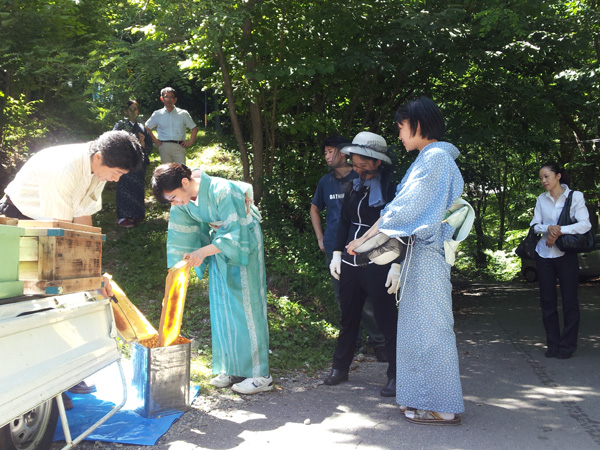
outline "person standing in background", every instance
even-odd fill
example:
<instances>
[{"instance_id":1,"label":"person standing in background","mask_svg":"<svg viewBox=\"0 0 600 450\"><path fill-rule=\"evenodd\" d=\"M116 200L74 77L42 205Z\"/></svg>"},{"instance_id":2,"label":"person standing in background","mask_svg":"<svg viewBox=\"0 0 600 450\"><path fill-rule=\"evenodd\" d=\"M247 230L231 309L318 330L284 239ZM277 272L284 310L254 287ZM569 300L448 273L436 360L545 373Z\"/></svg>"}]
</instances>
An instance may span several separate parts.
<instances>
[{"instance_id":1,"label":"person standing in background","mask_svg":"<svg viewBox=\"0 0 600 450\"><path fill-rule=\"evenodd\" d=\"M136 100L129 100L126 106L123 110L126 118L116 123L113 130L124 130L137 137L144 153L144 162L140 170L134 172L130 172L122 176L117 183L117 192L116 196L117 208L118 225L128 228L135 226L144 219L145 213L145 180L146 168L149 163L149 156L153 147L153 142L149 132L144 126L137 121L139 110L139 105Z\"/></svg>"},{"instance_id":2,"label":"person standing in background","mask_svg":"<svg viewBox=\"0 0 600 450\"><path fill-rule=\"evenodd\" d=\"M311 203L310 214L311 221L321 252L325 253L326 266L328 269L332 259L344 197L346 192L350 191L352 182L358 175L347 162L347 156L339 150L341 146L351 143L349 139L343 136L338 135L328 137L323 141L322 150L329 170L328 174L323 175L319 181ZM384 337L377 326L371 301L367 299L364 305L362 315L362 325L368 335L368 342L372 347L378 361L387 362ZM330 275L335 298L339 310L341 313L339 290L339 280ZM322 210L326 210L326 226L323 232L320 214ZM360 349L362 342L362 330L357 337L356 349Z\"/></svg>"},{"instance_id":3,"label":"person standing in background","mask_svg":"<svg viewBox=\"0 0 600 450\"><path fill-rule=\"evenodd\" d=\"M180 164L185 164L186 160L185 152L195 141L198 130L196 125L187 111L176 107L177 97L176 90L170 87L166 87L161 90L161 100L164 105L163 109L154 111L149 119L144 125L150 130L150 134L154 144L158 146L162 164L173 162ZM190 139L186 141L186 129L191 129ZM158 137L151 131L156 127Z\"/></svg>"},{"instance_id":4,"label":"person standing in background","mask_svg":"<svg viewBox=\"0 0 600 450\"><path fill-rule=\"evenodd\" d=\"M546 191L537 198L533 219L529 225L534 227L534 231L542 235L536 247L536 263L539 285L542 315L547 341L547 350L544 355L548 358L569 359L577 348L578 331L580 317L578 297L579 264L576 252L562 252L555 244L557 238L564 234L582 234L591 229L588 212L583 194L578 191L572 191L570 217L575 218L577 222L570 225L556 225L570 192L568 175L556 163L550 162L543 165L539 172L539 179ZM559 316L557 306L557 279L560 284L563 312L563 330L561 334Z\"/></svg>"}]
</instances>

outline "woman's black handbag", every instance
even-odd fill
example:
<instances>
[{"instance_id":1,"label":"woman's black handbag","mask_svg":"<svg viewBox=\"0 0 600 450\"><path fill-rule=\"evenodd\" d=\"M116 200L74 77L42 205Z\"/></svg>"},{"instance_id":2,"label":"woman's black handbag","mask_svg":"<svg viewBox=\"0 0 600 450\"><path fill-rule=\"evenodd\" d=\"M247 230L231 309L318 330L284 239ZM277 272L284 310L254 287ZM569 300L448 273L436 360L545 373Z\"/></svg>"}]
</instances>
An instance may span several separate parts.
<instances>
[{"instance_id":1,"label":"woman's black handbag","mask_svg":"<svg viewBox=\"0 0 600 450\"><path fill-rule=\"evenodd\" d=\"M540 238L534 231L534 226L531 226L527 235L523 241L519 244L515 250L515 252L519 257L527 259L535 259L536 247L538 242Z\"/></svg>"},{"instance_id":2,"label":"woman's black handbag","mask_svg":"<svg viewBox=\"0 0 600 450\"><path fill-rule=\"evenodd\" d=\"M565 252L580 253L584 253L592 251L595 249L595 236L591 229L582 234L563 234L556 240L556 244L559 250ZM572 197L574 191L571 191L565 203L557 224L561 226L566 225L570 225L577 222L571 220L570 209L571 209Z\"/></svg>"}]
</instances>

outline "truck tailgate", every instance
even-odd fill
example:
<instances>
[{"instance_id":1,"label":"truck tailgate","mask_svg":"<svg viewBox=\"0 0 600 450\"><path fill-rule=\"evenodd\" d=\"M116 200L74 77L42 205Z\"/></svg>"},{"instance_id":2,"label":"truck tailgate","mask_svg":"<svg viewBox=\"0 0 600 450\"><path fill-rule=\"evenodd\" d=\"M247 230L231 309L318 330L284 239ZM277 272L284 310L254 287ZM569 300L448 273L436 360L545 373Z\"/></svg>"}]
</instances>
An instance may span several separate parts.
<instances>
[{"instance_id":1,"label":"truck tailgate","mask_svg":"<svg viewBox=\"0 0 600 450\"><path fill-rule=\"evenodd\" d=\"M99 299L89 291L72 294L35 299L27 299L14 303L0 305L0 427L17 417L66 390L104 367L121 358L115 338L116 330L109 299Z\"/></svg>"}]
</instances>

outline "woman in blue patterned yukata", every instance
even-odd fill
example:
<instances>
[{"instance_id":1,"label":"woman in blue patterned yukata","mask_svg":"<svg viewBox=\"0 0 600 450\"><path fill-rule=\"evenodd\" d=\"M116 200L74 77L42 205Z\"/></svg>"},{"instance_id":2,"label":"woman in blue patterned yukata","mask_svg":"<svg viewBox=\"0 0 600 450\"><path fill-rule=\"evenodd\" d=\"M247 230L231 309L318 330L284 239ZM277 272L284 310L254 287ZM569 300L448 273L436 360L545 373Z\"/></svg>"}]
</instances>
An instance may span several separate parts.
<instances>
[{"instance_id":1,"label":"woman in blue patterned yukata","mask_svg":"<svg viewBox=\"0 0 600 450\"><path fill-rule=\"evenodd\" d=\"M408 421L420 424L456 425L461 423L458 413L464 412L452 308L450 266L446 261L443 242L453 237L454 229L443 221L446 211L462 193L464 182L455 161L459 154L458 148L449 143L440 141L445 131L444 121L440 110L432 100L422 97L401 106L394 117L399 130L399 137L407 151L419 150L419 154L401 181L394 199L383 209L380 219L361 239L351 242L348 246L349 252L379 231L393 237L415 236L414 248L408 252L401 271L406 274L405 286L400 286L397 341L397 379L396 400Z\"/></svg>"},{"instance_id":2,"label":"woman in blue patterned yukata","mask_svg":"<svg viewBox=\"0 0 600 450\"><path fill-rule=\"evenodd\" d=\"M169 268L182 259L188 259L191 266L195 268L198 277L202 278L207 265L209 274L209 294L212 340L212 369L215 376L209 383L219 388L231 386L234 391L244 394L252 394L273 389L273 380L269 374L268 357L268 331L266 297L266 281L262 232L259 222L260 214L251 201L252 189L249 184L212 177L200 170L192 171L183 164L170 163L159 166L153 174L152 187L156 200L171 204L167 241L167 261Z\"/></svg>"}]
</instances>

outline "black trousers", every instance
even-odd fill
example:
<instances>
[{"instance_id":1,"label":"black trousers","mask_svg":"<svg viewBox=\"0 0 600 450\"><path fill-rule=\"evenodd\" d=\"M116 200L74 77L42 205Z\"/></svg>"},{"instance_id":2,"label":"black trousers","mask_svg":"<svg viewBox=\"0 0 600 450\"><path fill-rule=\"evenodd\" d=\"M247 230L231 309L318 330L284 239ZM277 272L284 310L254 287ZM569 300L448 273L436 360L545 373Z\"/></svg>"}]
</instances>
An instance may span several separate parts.
<instances>
[{"instance_id":1,"label":"black trousers","mask_svg":"<svg viewBox=\"0 0 600 450\"><path fill-rule=\"evenodd\" d=\"M387 374L389 379L396 377L396 350L397 320L398 314L394 294L388 294L385 284L390 265L380 266L373 264L367 266L355 267L342 262L340 281L341 326L336 348L334 354L332 367L341 371L348 371L354 355L356 339L359 331L363 306L367 297L372 301L376 323L385 339L385 348L389 360Z\"/></svg>"},{"instance_id":2,"label":"black trousers","mask_svg":"<svg viewBox=\"0 0 600 450\"><path fill-rule=\"evenodd\" d=\"M0 214L1 214L7 217L14 218L21 220L28 220L32 219L22 213L12 202L6 195L0 201Z\"/></svg>"},{"instance_id":3,"label":"black trousers","mask_svg":"<svg viewBox=\"0 0 600 450\"><path fill-rule=\"evenodd\" d=\"M543 322L546 333L548 351L549 350L562 355L570 355L574 353L577 347L578 332L580 317L578 294L579 265L576 253L566 253L560 258L543 258L536 254L536 263L540 294L540 300ZM559 279L563 313L563 329L561 334L559 321L557 291L556 283Z\"/></svg>"}]
</instances>

